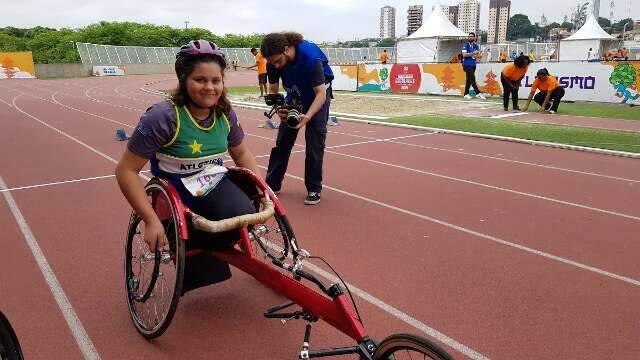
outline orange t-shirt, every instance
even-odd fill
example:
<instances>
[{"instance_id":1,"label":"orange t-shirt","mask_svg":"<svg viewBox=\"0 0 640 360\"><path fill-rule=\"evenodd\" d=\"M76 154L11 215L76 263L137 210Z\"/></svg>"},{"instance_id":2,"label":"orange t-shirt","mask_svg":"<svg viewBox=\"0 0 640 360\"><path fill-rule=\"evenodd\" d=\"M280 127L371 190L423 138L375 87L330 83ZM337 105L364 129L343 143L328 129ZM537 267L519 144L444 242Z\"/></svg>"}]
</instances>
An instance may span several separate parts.
<instances>
[{"instance_id":1,"label":"orange t-shirt","mask_svg":"<svg viewBox=\"0 0 640 360\"><path fill-rule=\"evenodd\" d=\"M386 62L388 59L388 54L385 52L384 52L380 54L380 61L382 62Z\"/></svg>"},{"instance_id":2,"label":"orange t-shirt","mask_svg":"<svg viewBox=\"0 0 640 360\"><path fill-rule=\"evenodd\" d=\"M549 92L554 90L560 86L556 78L552 76L547 76L545 81L544 82L537 79L533 82L531 89L532 92L535 92L537 88L538 89L543 92Z\"/></svg>"},{"instance_id":3,"label":"orange t-shirt","mask_svg":"<svg viewBox=\"0 0 640 360\"><path fill-rule=\"evenodd\" d=\"M267 62L261 54L261 53L258 52L255 57L256 58L257 68L258 74L263 74L267 73L267 69L266 68Z\"/></svg>"},{"instance_id":4,"label":"orange t-shirt","mask_svg":"<svg viewBox=\"0 0 640 360\"><path fill-rule=\"evenodd\" d=\"M504 76L510 80L515 81L519 81L525 76L528 69L528 67L522 68L517 67L514 63L509 63L503 68L502 73Z\"/></svg>"}]
</instances>

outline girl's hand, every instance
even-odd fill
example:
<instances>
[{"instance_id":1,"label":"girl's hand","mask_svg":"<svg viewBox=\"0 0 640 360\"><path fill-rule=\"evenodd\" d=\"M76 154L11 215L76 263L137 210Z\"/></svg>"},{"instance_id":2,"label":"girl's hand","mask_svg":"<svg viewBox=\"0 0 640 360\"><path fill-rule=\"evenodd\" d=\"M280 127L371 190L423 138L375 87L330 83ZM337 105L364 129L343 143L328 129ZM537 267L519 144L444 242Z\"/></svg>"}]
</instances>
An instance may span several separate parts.
<instances>
[{"instance_id":1,"label":"girl's hand","mask_svg":"<svg viewBox=\"0 0 640 360\"><path fill-rule=\"evenodd\" d=\"M156 248L161 251L168 250L168 242L166 236L164 227L158 218L148 224L146 222L145 225L144 240L148 246L150 252L155 252Z\"/></svg>"}]
</instances>

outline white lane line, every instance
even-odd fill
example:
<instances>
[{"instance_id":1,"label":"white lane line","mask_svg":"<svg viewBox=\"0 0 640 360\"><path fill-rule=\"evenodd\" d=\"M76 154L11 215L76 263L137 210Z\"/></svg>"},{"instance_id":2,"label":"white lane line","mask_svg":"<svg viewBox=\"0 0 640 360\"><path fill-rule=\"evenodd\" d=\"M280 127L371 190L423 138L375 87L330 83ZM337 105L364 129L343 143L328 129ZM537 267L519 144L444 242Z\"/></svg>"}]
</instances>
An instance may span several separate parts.
<instances>
[{"instance_id":1,"label":"white lane line","mask_svg":"<svg viewBox=\"0 0 640 360\"><path fill-rule=\"evenodd\" d=\"M449 152L478 157L514 163L524 165L544 168L554 170L590 176L600 177L619 181L636 183L640 183L640 180L636 180L627 178L613 176L597 173L570 169L541 164L508 159L485 155L478 154L467 152L428 146L399 142L389 141L399 144L414 147ZM90 113L71 107L61 103L54 98L55 103L73 110L77 111L115 123L132 128L135 127L102 116ZM23 93L14 89L10 89L25 95L37 98L49 102L51 101L27 93ZM354 137L367 138L358 135L343 133L338 133ZM263 119L252 119L260 122ZM349 120L354 120L347 118L343 118Z\"/></svg>"},{"instance_id":2,"label":"white lane line","mask_svg":"<svg viewBox=\"0 0 640 360\"><path fill-rule=\"evenodd\" d=\"M485 101L471 100L447 99L443 98L437 98L421 97L411 96L377 95L362 95L342 93L333 93L339 97L345 96L346 97L352 97L375 98L397 100L429 101L434 102L444 102L467 103L490 105L499 105L498 102Z\"/></svg>"},{"instance_id":3,"label":"white lane line","mask_svg":"<svg viewBox=\"0 0 640 360\"><path fill-rule=\"evenodd\" d=\"M489 359L486 356L476 351L448 336L416 319L412 316L390 305L348 282L346 283L350 291L362 299L403 322L449 346L459 352L467 356L471 359L478 360ZM304 266L317 274L334 283L341 283L340 279L319 267L307 261Z\"/></svg>"},{"instance_id":4,"label":"white lane line","mask_svg":"<svg viewBox=\"0 0 640 360\"><path fill-rule=\"evenodd\" d=\"M551 254L508 241L486 234L482 233L441 220L385 203L331 186L323 185L323 189L328 189L347 196L351 197L391 210L407 215L431 222L471 235L503 245L510 247L551 260L555 261L617 280L636 286L640 286L640 281L635 279L617 274L575 261ZM304 178L287 173L286 176L304 182ZM259 165L262 169L267 167Z\"/></svg>"},{"instance_id":5,"label":"white lane line","mask_svg":"<svg viewBox=\"0 0 640 360\"><path fill-rule=\"evenodd\" d=\"M444 175L412 168L361 157L332 151L325 151L328 153L373 163L385 166L422 174L440 178L453 181L472 185L505 192L523 196L552 202L556 203L580 208L596 212L627 218L633 220L640 221L640 217L603 209L553 198L519 191L491 185L477 182Z\"/></svg>"},{"instance_id":6,"label":"white lane line","mask_svg":"<svg viewBox=\"0 0 640 360\"><path fill-rule=\"evenodd\" d=\"M640 183L640 180L626 178L607 175L598 173L576 170L553 166L509 159L492 156L473 153L464 151L441 148L395 141L390 141L393 143L414 147L445 152L449 152L463 155L496 160L529 166L538 167L558 171L590 176L599 177L625 182Z\"/></svg>"},{"instance_id":7,"label":"white lane line","mask_svg":"<svg viewBox=\"0 0 640 360\"><path fill-rule=\"evenodd\" d=\"M640 180L626 178L607 175L604 174L577 170L541 164L502 158L488 155L484 155L463 151L441 148L395 141L391 141L389 142L407 146L432 150L455 153L459 154L507 162L523 165L531 166L560 171L590 176L606 178L608 179L626 182L640 183ZM337 133L354 137L367 138L367 137L346 133ZM356 120L358 119L342 118L346 120ZM257 121L261 121L261 119L253 119ZM437 134L435 131L429 134ZM426 131L424 128L420 131Z\"/></svg>"},{"instance_id":8,"label":"white lane line","mask_svg":"<svg viewBox=\"0 0 640 360\"><path fill-rule=\"evenodd\" d=\"M10 103L4 100L3 101L0 97L0 102L1 102L9 106L9 107L13 107L14 106Z\"/></svg>"},{"instance_id":9,"label":"white lane line","mask_svg":"<svg viewBox=\"0 0 640 360\"><path fill-rule=\"evenodd\" d=\"M101 176L85 178L70 180L54 182L40 184L24 186L9 188L0 189L0 192L8 192L20 190L31 189L35 188L52 186L57 185L67 184L81 182L106 179L114 177L116 175L104 175L106 176Z\"/></svg>"},{"instance_id":10,"label":"white lane line","mask_svg":"<svg viewBox=\"0 0 640 360\"><path fill-rule=\"evenodd\" d=\"M71 332L85 359L101 359L95 347L75 311L53 271L25 219L13 198L10 192L4 192L4 196L13 215L37 263L39 268L45 279L54 298L60 309ZM0 189L6 189L7 185L0 176Z\"/></svg>"},{"instance_id":11,"label":"white lane line","mask_svg":"<svg viewBox=\"0 0 640 360\"><path fill-rule=\"evenodd\" d=\"M606 214L623 217L634 220L640 220L640 217L589 206L557 199L509 189L468 180L457 178L435 173L420 170L393 164L381 162L375 160L344 154L342 153L327 151L336 155L343 156L375 163L382 165L389 166L405 170L432 176L468 184L511 193L519 195L557 203L569 206L572 206ZM351 146L355 145L387 141L382 139L372 141L357 143L350 145L337 146L340 147ZM115 121L101 116L78 110L84 113L98 117L110 121L115 122ZM253 136L274 141L273 139L256 135ZM120 123L121 124L133 128L133 126ZM416 135L412 135L407 137L418 136ZM296 146L304 146L296 144ZM15 98L14 99L14 107L15 105ZM22 110L18 109L20 111L24 113Z\"/></svg>"},{"instance_id":12,"label":"white lane line","mask_svg":"<svg viewBox=\"0 0 640 360\"><path fill-rule=\"evenodd\" d=\"M135 128L132 125L114 120L113 120L109 118L98 115L81 110L64 104L60 102L56 99L56 95L60 92L56 92L51 95L51 97L55 104L59 105L66 108L82 113L102 119L110 122L116 124L131 128Z\"/></svg>"},{"instance_id":13,"label":"white lane line","mask_svg":"<svg viewBox=\"0 0 640 360\"><path fill-rule=\"evenodd\" d=\"M516 113L511 113L499 115L490 116L491 119L498 119L514 117L523 116L529 114L525 112L514 112Z\"/></svg>"},{"instance_id":14,"label":"white lane line","mask_svg":"<svg viewBox=\"0 0 640 360\"><path fill-rule=\"evenodd\" d=\"M483 355L478 353L464 345L452 339L401 311L387 304L381 300L358 288L353 285L350 285L357 295L386 312L404 322L430 335L457 350L468 355L474 359L487 359ZM82 145L95 152L92 148L85 144L76 140L71 136L47 124L47 127L54 129L59 133L78 142ZM114 163L116 161L109 156L96 152ZM24 114L43 124L45 123L28 114ZM92 359L99 359L99 357L88 357L85 354L85 358ZM5 192L5 197L10 196L10 192ZM141 175L145 179L149 180L149 178ZM2 188L6 188L6 185L2 184ZM301 178L293 177L298 179L303 181ZM262 169L267 167L260 166ZM79 317L76 321L80 322ZM323 270L318 269L319 272Z\"/></svg>"},{"instance_id":15,"label":"white lane line","mask_svg":"<svg viewBox=\"0 0 640 360\"><path fill-rule=\"evenodd\" d=\"M640 221L640 217L585 205L534 194L519 191L496 186L458 178L426 171L389 163L379 161L362 157L331 151L330 149L382 142L387 142L392 141L397 138L379 139L374 140L342 145L338 145L325 148L325 152L336 155L395 168L403 170L440 178L448 180L505 192L527 197L548 201L560 204L584 209L596 212L627 218L633 220ZM247 135L267 140L275 141L276 140L266 137L247 133ZM304 152L306 150L292 151L292 154ZM304 148L304 145L294 144L295 146ZM413 137L416 135L404 136L407 137Z\"/></svg>"}]
</instances>

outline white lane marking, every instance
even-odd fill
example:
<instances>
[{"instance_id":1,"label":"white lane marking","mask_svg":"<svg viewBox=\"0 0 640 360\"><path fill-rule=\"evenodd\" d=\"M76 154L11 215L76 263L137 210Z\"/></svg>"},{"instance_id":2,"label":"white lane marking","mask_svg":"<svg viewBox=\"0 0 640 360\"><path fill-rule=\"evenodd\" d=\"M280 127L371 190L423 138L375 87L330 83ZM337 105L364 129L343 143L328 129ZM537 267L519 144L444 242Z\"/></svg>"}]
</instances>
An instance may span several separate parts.
<instances>
[{"instance_id":1,"label":"white lane marking","mask_svg":"<svg viewBox=\"0 0 640 360\"><path fill-rule=\"evenodd\" d=\"M36 261L59 308L62 313L71 332L85 359L101 359L95 347L75 311L53 271L25 219L13 198L10 192L4 192L4 196L13 215L30 249L33 256ZM0 189L6 189L7 185L0 176Z\"/></svg>"},{"instance_id":2,"label":"white lane marking","mask_svg":"<svg viewBox=\"0 0 640 360\"><path fill-rule=\"evenodd\" d=\"M470 103L476 104L493 105L500 105L496 102L487 101L469 100L434 98L425 97L405 96L383 95L362 95L342 93L333 93L339 97L345 96L348 97L379 98L381 99L402 100L424 101L441 102Z\"/></svg>"},{"instance_id":3,"label":"white lane marking","mask_svg":"<svg viewBox=\"0 0 640 360\"><path fill-rule=\"evenodd\" d=\"M51 95L51 97L54 102L54 103L66 108L82 113L92 116L120 125L131 128L135 128L132 125L114 120L113 120L109 118L98 115L81 110L64 104L60 102L56 99L56 95L60 92L56 92Z\"/></svg>"},{"instance_id":4,"label":"white lane marking","mask_svg":"<svg viewBox=\"0 0 640 360\"><path fill-rule=\"evenodd\" d=\"M355 285L350 285L357 293L358 296L378 307L384 311L404 322L430 335L457 350L470 356L474 359L487 359L483 355L478 353L464 345L452 339L432 328L399 310L387 304L381 300L354 286ZM78 142L89 149L94 149L77 140L71 136L60 131L28 114L24 114L55 130L61 134ZM102 156L114 162L116 161L106 155L102 154ZM91 359L99 359L99 357L88 357L85 353L85 357ZM9 192L5 192L5 196L11 196ZM140 175L148 180L150 178ZM3 184L2 188L7 188Z\"/></svg>"},{"instance_id":5,"label":"white lane marking","mask_svg":"<svg viewBox=\"0 0 640 360\"><path fill-rule=\"evenodd\" d=\"M427 325L408 314L390 305L348 282L347 283L350 291L362 299L398 319L399 320L432 337L474 360L489 359L486 356L453 339L437 330ZM310 269L317 274L334 283L340 283L340 279L308 261L304 263L304 267Z\"/></svg>"},{"instance_id":6,"label":"white lane marking","mask_svg":"<svg viewBox=\"0 0 640 360\"><path fill-rule=\"evenodd\" d=\"M571 173L590 176L606 178L608 179L626 182L640 183L640 180L626 178L607 175L598 173L576 170L553 166L509 159L473 153L464 151L441 148L430 146L407 143L403 142L391 141L393 143L413 147L446 152L456 153L458 154L490 159L524 165L529 166L537 167Z\"/></svg>"},{"instance_id":7,"label":"white lane marking","mask_svg":"<svg viewBox=\"0 0 640 360\"><path fill-rule=\"evenodd\" d=\"M0 99L0 103L1 102L9 106L9 107L13 107L14 106L10 103L4 100Z\"/></svg>"},{"instance_id":8,"label":"white lane marking","mask_svg":"<svg viewBox=\"0 0 640 360\"><path fill-rule=\"evenodd\" d=\"M365 161L377 163L382 165L394 167L410 171L454 181L465 183L478 186L520 195L553 202L569 206L572 206L606 214L623 217L634 220L640 220L640 217L612 211L557 199L509 189L468 180L448 176L420 170L393 164L381 162L374 160L335 152L327 151L330 153ZM372 141L359 143L355 143L354 145L386 141L382 139ZM99 117L110 121L114 121L101 116L85 112L87 114ZM253 135L253 136L266 139L273 140L269 138ZM120 123L126 126L132 127L133 126ZM341 147L348 146L354 146L352 145L344 145ZM297 146L301 146L303 145L295 144ZM14 107L15 105L15 98L14 99ZM405 137L411 137L415 135Z\"/></svg>"},{"instance_id":9,"label":"white lane marking","mask_svg":"<svg viewBox=\"0 0 640 360\"><path fill-rule=\"evenodd\" d=\"M640 183L640 180L636 180L627 178L612 176L598 173L576 170L548 165L527 162L502 158L486 155L477 154L463 151L447 149L430 146L421 145L402 142L390 141L394 143L407 146L454 153L478 157L524 165L531 166L560 171L590 176L600 177L619 181ZM354 137L366 138L368 137L345 133L343 134ZM358 119L344 118L341 119L347 120L358 121ZM260 121L260 119L255 119L253 120ZM426 131L425 129L421 129L421 131ZM437 132L433 132L432 134L437 134ZM367 138L374 139L369 137Z\"/></svg>"},{"instance_id":10,"label":"white lane marking","mask_svg":"<svg viewBox=\"0 0 640 360\"><path fill-rule=\"evenodd\" d=\"M340 145L325 148L325 151L332 154L378 164L385 166L392 167L408 171L441 178L448 180L506 192L522 196L558 203L564 205L576 207L588 210L635 220L640 221L640 217L585 205L534 194L519 191L496 186L458 178L421 170L361 157L332 151L330 149L359 145L381 142L386 142L391 141L395 138L388 139L379 139L350 144ZM268 140L274 141L274 139L258 135L248 134L247 135ZM292 153L300 153L305 151L301 150L299 151L292 151ZM298 144L293 145L304 148L305 146ZM405 137L413 137L414 135Z\"/></svg>"},{"instance_id":11,"label":"white lane marking","mask_svg":"<svg viewBox=\"0 0 640 360\"><path fill-rule=\"evenodd\" d=\"M570 169L541 164L501 158L490 156L455 150L441 148L414 144L399 142L393 142L395 143L408 146L455 153L472 156L485 158L519 164L523 165L539 167L554 170L590 176L600 177L615 180L627 182L640 183L640 180L636 180L627 178L613 176L597 173ZM115 123L132 128L135 127L128 124L121 123L114 120L80 110L63 104L54 99L56 103L62 106ZM40 99L44 101L52 102L48 100L12 89L8 88L10 90L18 92L22 94ZM353 134L344 133L344 135L355 137L366 138L366 137ZM356 119L344 118L346 120L354 120ZM257 121L261 121L261 119L253 119Z\"/></svg>"},{"instance_id":12,"label":"white lane marking","mask_svg":"<svg viewBox=\"0 0 640 360\"><path fill-rule=\"evenodd\" d=\"M491 185L444 175L407 167L379 161L362 157L331 151L325 151L333 154L386 166L440 178L453 181L477 186L510 193L533 198L552 202L602 213L627 218L633 220L640 221L640 217L585 205L534 194L519 191Z\"/></svg>"},{"instance_id":13,"label":"white lane marking","mask_svg":"<svg viewBox=\"0 0 640 360\"><path fill-rule=\"evenodd\" d=\"M617 280L636 286L640 286L640 281L635 279L617 274L575 261L541 251L518 244L514 243L486 234L453 224L431 217L388 204L327 185L323 185L323 189L329 189L341 194L361 200L391 210L407 215L431 222L471 235L503 245L510 247L535 255L552 260ZM287 173L286 176L304 182L304 178L293 175ZM265 169L267 167L259 165L259 167Z\"/></svg>"},{"instance_id":14,"label":"white lane marking","mask_svg":"<svg viewBox=\"0 0 640 360\"><path fill-rule=\"evenodd\" d=\"M76 179L67 180L47 183L31 185L17 187L4 189L0 190L0 192L7 192L14 191L31 189L43 187L48 187L52 186L68 184L82 182L107 179L115 177L113 173L112 175L108 175L92 177ZM150 170L144 170L139 173L146 173L150 172Z\"/></svg>"},{"instance_id":15,"label":"white lane marking","mask_svg":"<svg viewBox=\"0 0 640 360\"><path fill-rule=\"evenodd\" d=\"M527 112L514 112L516 113L511 113L499 115L490 116L491 119L500 119L505 118L516 117L525 115L529 115L528 114Z\"/></svg>"}]
</instances>

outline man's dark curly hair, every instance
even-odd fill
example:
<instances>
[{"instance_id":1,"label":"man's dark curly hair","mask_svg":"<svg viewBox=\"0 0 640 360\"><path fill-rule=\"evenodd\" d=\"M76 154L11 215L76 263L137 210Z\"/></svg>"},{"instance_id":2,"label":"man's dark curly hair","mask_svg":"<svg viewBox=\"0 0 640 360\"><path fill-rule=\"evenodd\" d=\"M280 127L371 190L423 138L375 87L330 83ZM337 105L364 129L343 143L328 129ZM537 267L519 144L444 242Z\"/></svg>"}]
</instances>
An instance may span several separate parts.
<instances>
[{"instance_id":1,"label":"man's dark curly hair","mask_svg":"<svg viewBox=\"0 0 640 360\"><path fill-rule=\"evenodd\" d=\"M284 51L286 46L295 46L302 42L304 39L302 35L296 32L282 32L280 33L271 33L265 36L262 41L260 48L261 54L265 57L282 54Z\"/></svg>"}]
</instances>

